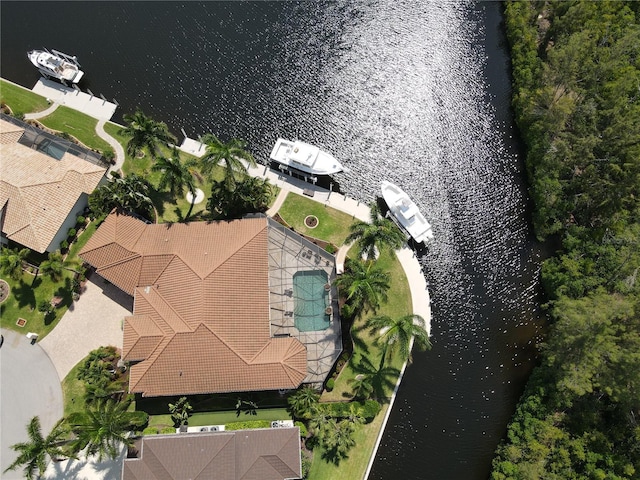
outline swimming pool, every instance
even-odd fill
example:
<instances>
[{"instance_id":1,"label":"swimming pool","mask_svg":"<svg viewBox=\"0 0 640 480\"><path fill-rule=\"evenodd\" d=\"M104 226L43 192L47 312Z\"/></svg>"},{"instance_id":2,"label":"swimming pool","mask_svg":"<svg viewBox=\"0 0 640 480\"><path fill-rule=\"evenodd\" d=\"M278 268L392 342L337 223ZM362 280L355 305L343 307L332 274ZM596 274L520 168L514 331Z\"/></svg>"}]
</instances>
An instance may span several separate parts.
<instances>
[{"instance_id":1,"label":"swimming pool","mask_svg":"<svg viewBox=\"0 0 640 480\"><path fill-rule=\"evenodd\" d=\"M328 274L322 270L313 270L309 271L299 271L294 274L293 279L294 311L294 325L301 332L324 330L328 328L330 324L330 316L327 312L327 309L330 305L330 298L328 289L324 287L328 284Z\"/></svg>"}]
</instances>

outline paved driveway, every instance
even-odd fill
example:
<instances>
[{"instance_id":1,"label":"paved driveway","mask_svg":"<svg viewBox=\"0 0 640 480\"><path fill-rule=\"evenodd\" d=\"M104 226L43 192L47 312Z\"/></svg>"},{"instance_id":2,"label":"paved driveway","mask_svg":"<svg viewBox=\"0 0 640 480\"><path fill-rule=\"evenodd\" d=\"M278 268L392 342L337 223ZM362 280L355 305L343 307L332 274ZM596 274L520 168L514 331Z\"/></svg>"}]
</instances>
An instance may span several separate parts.
<instances>
[{"instance_id":1,"label":"paved driveway","mask_svg":"<svg viewBox=\"0 0 640 480\"><path fill-rule=\"evenodd\" d=\"M58 373L61 382L71 369L91 351L101 346L112 345L122 349L122 327L124 317L132 314L133 299L114 286L108 283L97 274L93 274L87 283L85 292L81 295L79 300L72 305L51 333L39 343L52 360Z\"/></svg>"},{"instance_id":2,"label":"paved driveway","mask_svg":"<svg viewBox=\"0 0 640 480\"><path fill-rule=\"evenodd\" d=\"M33 416L39 416L43 435L48 434L53 426L63 415L63 397L59 378L53 363L39 344L32 344L25 334L3 329L4 342L0 348L0 466L2 472L17 458L15 453L9 446L27 440L26 426ZM4 479L23 479L22 469L0 475Z\"/></svg>"}]
</instances>

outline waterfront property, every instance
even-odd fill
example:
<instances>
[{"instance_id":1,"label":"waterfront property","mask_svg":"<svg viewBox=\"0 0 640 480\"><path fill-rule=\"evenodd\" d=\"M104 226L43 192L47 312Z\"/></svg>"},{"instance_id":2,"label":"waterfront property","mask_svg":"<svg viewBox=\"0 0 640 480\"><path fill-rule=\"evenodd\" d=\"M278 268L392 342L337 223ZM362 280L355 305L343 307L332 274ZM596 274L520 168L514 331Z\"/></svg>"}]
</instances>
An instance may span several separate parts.
<instances>
[{"instance_id":1,"label":"waterfront property","mask_svg":"<svg viewBox=\"0 0 640 480\"><path fill-rule=\"evenodd\" d=\"M105 180L106 166L100 162L100 157L86 150L3 114L0 123L0 211L1 239L3 243L11 240L39 253L55 251L67 236L68 230L76 224L76 219L86 208L89 194Z\"/></svg>"},{"instance_id":2,"label":"waterfront property","mask_svg":"<svg viewBox=\"0 0 640 480\"><path fill-rule=\"evenodd\" d=\"M331 324L320 331L300 331L295 327L293 277L299 271L319 271L327 280L319 286L318 296L325 296L325 287L335 276L335 260L333 256L267 217L248 218L232 221L150 225L130 215L111 213L79 254L103 277L135 298L133 315L124 319L123 358L131 363L129 391L147 396L187 395L191 394L294 389L303 383L322 384L341 352L341 336L336 294L331 295Z\"/></svg>"},{"instance_id":3,"label":"waterfront property","mask_svg":"<svg viewBox=\"0 0 640 480\"><path fill-rule=\"evenodd\" d=\"M177 435L168 435L146 436L141 439L136 458L127 458L123 463L122 480L169 480L189 478L207 478L225 480L254 479L267 480L284 480L302 477L300 441L300 431L297 427L200 433L184 433Z\"/></svg>"}]
</instances>

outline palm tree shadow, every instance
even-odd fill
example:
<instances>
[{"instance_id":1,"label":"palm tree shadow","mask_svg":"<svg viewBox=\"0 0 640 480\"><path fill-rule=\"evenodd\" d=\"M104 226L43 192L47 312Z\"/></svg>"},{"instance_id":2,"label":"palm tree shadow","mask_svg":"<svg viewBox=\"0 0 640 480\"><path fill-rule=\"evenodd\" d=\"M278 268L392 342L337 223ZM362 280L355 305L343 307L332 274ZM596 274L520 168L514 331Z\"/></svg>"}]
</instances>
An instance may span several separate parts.
<instances>
[{"instance_id":1,"label":"palm tree shadow","mask_svg":"<svg viewBox=\"0 0 640 480\"><path fill-rule=\"evenodd\" d=\"M180 223L184 222L186 220L183 216L181 209L177 206L175 206L174 210L174 214L175 214L177 218L177 222Z\"/></svg>"},{"instance_id":2,"label":"palm tree shadow","mask_svg":"<svg viewBox=\"0 0 640 480\"><path fill-rule=\"evenodd\" d=\"M154 188L153 187L149 193L149 197L152 201L157 211L159 216L163 216L165 212L165 203L175 203L173 195L167 191L159 191Z\"/></svg>"},{"instance_id":3,"label":"palm tree shadow","mask_svg":"<svg viewBox=\"0 0 640 480\"><path fill-rule=\"evenodd\" d=\"M37 278L33 280L32 285L27 285L21 280L18 287L14 287L11 293L17 301L20 308L23 308L28 306L32 308L36 308L36 303L35 292L36 288L42 283L42 279Z\"/></svg>"},{"instance_id":4,"label":"palm tree shadow","mask_svg":"<svg viewBox=\"0 0 640 480\"><path fill-rule=\"evenodd\" d=\"M348 454L339 454L334 448L329 450L324 450L321 455L323 459L335 465L335 466L339 466L341 461L349 458Z\"/></svg>"},{"instance_id":5,"label":"palm tree shadow","mask_svg":"<svg viewBox=\"0 0 640 480\"><path fill-rule=\"evenodd\" d=\"M355 325L351 327L350 332L351 339L355 348L356 347L361 351L368 355L369 352L369 347L368 343L363 340L357 333L365 329L362 327L356 327Z\"/></svg>"},{"instance_id":6,"label":"palm tree shadow","mask_svg":"<svg viewBox=\"0 0 640 480\"><path fill-rule=\"evenodd\" d=\"M352 367L353 371L358 375L363 375L371 377L371 383L375 396L379 399L387 398L387 392L392 391L395 386L396 380L400 373L400 370L394 367L388 366L383 364L377 367L373 365L370 359L366 356L362 356L359 362L353 362Z\"/></svg>"}]
</instances>

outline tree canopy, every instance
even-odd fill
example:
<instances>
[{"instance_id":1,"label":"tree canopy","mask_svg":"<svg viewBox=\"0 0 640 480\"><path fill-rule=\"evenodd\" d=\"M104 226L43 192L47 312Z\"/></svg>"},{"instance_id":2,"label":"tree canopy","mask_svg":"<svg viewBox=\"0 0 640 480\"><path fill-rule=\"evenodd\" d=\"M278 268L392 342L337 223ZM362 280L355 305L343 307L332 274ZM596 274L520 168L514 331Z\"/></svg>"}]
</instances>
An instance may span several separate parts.
<instances>
[{"instance_id":1,"label":"tree canopy","mask_svg":"<svg viewBox=\"0 0 640 480\"><path fill-rule=\"evenodd\" d=\"M514 81L513 106L527 150L526 163L534 209L534 226L539 239L554 237L560 249L543 263L541 274L551 325L541 351L540 365L534 371L494 461L492 478L625 479L638 478L640 471L640 284L637 280L640 267L640 61L639 3L602 1L531 2L509 1L506 5L506 28L511 49Z\"/></svg>"}]
</instances>

